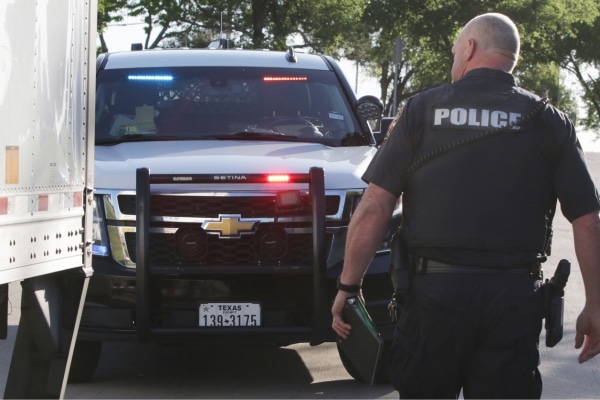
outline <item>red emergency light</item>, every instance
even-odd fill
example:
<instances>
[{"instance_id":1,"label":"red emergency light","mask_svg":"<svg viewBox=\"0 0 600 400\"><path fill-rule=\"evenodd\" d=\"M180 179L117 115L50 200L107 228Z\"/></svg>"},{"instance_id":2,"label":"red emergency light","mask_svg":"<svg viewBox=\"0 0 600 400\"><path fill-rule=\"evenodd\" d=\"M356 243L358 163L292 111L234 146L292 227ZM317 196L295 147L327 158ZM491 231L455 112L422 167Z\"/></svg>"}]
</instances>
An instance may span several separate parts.
<instances>
[{"instance_id":1,"label":"red emergency light","mask_svg":"<svg viewBox=\"0 0 600 400\"><path fill-rule=\"evenodd\" d=\"M267 178L267 182L272 183L286 183L290 182L290 176L286 174L274 174L272 175L268 175Z\"/></svg>"},{"instance_id":2,"label":"red emergency light","mask_svg":"<svg viewBox=\"0 0 600 400\"><path fill-rule=\"evenodd\" d=\"M300 81L307 81L309 77L303 76L267 76L263 77L263 82L281 82Z\"/></svg>"}]
</instances>

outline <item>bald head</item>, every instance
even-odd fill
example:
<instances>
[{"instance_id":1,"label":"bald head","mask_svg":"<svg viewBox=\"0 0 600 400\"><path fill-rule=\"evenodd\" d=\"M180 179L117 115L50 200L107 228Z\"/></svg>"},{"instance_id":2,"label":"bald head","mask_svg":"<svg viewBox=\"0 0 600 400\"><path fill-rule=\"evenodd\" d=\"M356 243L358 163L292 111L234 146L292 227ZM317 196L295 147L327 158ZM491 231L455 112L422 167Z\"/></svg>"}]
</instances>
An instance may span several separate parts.
<instances>
[{"instance_id":1,"label":"bald head","mask_svg":"<svg viewBox=\"0 0 600 400\"><path fill-rule=\"evenodd\" d=\"M512 20L503 14L495 13L488 13L476 17L467 23L459 35L453 48L454 60L452 71L452 77L454 81L460 79L471 69L484 67L504 70L511 73L518 59L520 48L519 32Z\"/></svg>"},{"instance_id":2,"label":"bald head","mask_svg":"<svg viewBox=\"0 0 600 400\"><path fill-rule=\"evenodd\" d=\"M518 29L510 19L504 15L496 13L491 13L478 16L473 19L464 27L463 32L468 36L474 38L481 46L482 50L491 53L498 53L512 60L516 63L519 54L520 44Z\"/></svg>"}]
</instances>

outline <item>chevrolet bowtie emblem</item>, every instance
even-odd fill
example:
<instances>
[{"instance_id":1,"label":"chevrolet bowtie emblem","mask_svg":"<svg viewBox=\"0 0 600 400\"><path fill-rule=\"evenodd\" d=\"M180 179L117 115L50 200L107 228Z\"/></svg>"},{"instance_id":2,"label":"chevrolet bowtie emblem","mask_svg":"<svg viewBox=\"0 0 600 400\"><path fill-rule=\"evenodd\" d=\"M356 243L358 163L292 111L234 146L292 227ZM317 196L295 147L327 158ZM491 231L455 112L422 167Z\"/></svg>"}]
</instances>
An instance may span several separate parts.
<instances>
[{"instance_id":1,"label":"chevrolet bowtie emblem","mask_svg":"<svg viewBox=\"0 0 600 400\"><path fill-rule=\"evenodd\" d=\"M212 234L217 233L220 238L240 238L242 234L251 233L259 221L242 221L240 215L220 215L218 220L207 221L203 224L203 228L207 233Z\"/></svg>"}]
</instances>

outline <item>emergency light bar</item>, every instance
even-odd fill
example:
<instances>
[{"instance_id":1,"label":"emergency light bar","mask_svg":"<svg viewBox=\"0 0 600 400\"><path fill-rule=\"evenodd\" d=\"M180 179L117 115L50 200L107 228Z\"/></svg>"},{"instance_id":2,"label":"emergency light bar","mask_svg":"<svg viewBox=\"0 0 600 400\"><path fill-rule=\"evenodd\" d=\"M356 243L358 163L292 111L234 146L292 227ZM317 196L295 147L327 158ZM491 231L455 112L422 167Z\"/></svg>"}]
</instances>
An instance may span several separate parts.
<instances>
[{"instance_id":1,"label":"emergency light bar","mask_svg":"<svg viewBox=\"0 0 600 400\"><path fill-rule=\"evenodd\" d=\"M308 77L304 76L267 76L263 77L263 82L280 82L299 81L308 81Z\"/></svg>"},{"instance_id":2,"label":"emergency light bar","mask_svg":"<svg viewBox=\"0 0 600 400\"><path fill-rule=\"evenodd\" d=\"M174 79L173 76L169 75L129 75L127 80L140 81L171 81Z\"/></svg>"}]
</instances>

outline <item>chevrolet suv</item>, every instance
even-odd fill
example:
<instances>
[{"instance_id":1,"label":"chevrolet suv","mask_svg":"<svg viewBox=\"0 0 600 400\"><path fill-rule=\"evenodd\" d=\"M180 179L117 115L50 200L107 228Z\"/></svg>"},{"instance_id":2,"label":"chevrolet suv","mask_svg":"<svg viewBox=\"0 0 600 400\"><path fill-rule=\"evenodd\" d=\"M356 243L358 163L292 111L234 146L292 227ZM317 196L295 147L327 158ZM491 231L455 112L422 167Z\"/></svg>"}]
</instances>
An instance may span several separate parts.
<instances>
[{"instance_id":1,"label":"chevrolet suv","mask_svg":"<svg viewBox=\"0 0 600 400\"><path fill-rule=\"evenodd\" d=\"M342 266L348 223L366 187L361 175L377 151L377 141L371 127L381 115L381 102L371 95L357 100L338 64L328 56L301 53L248 50L171 49L135 51L100 55L97 60L97 82L95 116L95 184L93 268L70 373L71 382L91 379L105 341L129 339L160 342L267 343L280 346L304 342L316 345L337 340L331 326L330 308ZM385 340L390 340L392 324L386 309L393 290L389 274L389 250L387 237L370 265L363 287L368 311ZM340 354L347 371L358 380L354 367ZM389 226L396 226L401 215L397 209Z\"/></svg>"}]
</instances>

